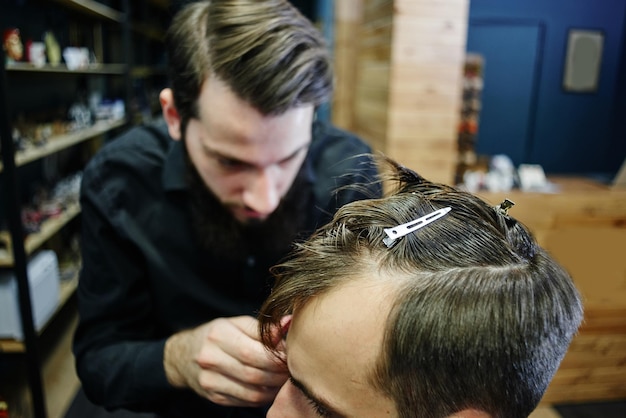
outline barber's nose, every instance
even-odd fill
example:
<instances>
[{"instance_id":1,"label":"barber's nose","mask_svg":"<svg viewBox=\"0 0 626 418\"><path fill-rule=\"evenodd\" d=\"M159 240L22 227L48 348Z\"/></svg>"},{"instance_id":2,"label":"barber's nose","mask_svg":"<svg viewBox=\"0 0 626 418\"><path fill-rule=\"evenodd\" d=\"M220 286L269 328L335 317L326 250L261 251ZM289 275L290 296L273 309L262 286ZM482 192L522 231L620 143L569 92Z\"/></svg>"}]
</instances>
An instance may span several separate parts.
<instances>
[{"instance_id":1,"label":"barber's nose","mask_svg":"<svg viewBox=\"0 0 626 418\"><path fill-rule=\"evenodd\" d=\"M251 209L263 215L269 215L278 207L280 200L280 173L277 167L272 166L257 170L250 179L244 190L243 197L244 204Z\"/></svg>"}]
</instances>

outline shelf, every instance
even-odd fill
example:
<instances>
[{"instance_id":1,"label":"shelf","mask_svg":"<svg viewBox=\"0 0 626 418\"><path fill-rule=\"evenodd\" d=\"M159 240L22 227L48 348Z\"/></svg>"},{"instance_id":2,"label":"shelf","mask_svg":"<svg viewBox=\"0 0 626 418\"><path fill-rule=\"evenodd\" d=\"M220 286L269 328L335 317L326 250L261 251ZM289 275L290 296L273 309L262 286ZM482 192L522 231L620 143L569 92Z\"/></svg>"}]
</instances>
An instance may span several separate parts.
<instances>
[{"instance_id":1,"label":"shelf","mask_svg":"<svg viewBox=\"0 0 626 418\"><path fill-rule=\"evenodd\" d=\"M43 360L42 370L42 374L46 397L47 412L49 418L63 418L65 415L81 385L76 373L75 368L74 357L72 353L72 344L73 338L78 322L78 315L76 311L68 320L63 328L58 332L59 337L54 345L46 347Z\"/></svg>"},{"instance_id":2,"label":"shelf","mask_svg":"<svg viewBox=\"0 0 626 418\"><path fill-rule=\"evenodd\" d=\"M74 171L97 152L101 145L98 138L122 129L137 119L132 111L125 120L98 123L84 130L51 136L42 147L30 146L24 150L16 151L11 132L14 117L34 123L55 111L71 105L77 93L98 93L103 97L121 97L127 109L131 108L133 97L144 93L151 104L155 102L152 88L162 82L166 73L162 56L166 22L170 20L173 0L110 1L106 0L54 0L45 2L46 7L26 9L19 7L23 1L2 3L0 14L10 14L24 32L40 30L41 23L51 11L58 11L58 28L54 30L61 49L69 45L87 47L97 58L98 63L70 71L64 60L54 66L48 63L38 68L29 62L1 63L6 75L0 82L0 98L3 103L11 103L12 109L1 106L0 120L3 155L10 166L0 168L0 176L8 179L0 197L7 218L3 227L11 230L15 237L5 230L0 232L0 269L12 270L23 290L28 288L28 260L37 250L53 247L59 253L72 248L74 238L58 232L76 232L81 209L78 202L65 206L63 212L42 222L36 234L19 233L25 226L20 217L21 200L27 201L37 180L48 173L37 169L41 160L60 173ZM65 279L72 274L68 271L61 283L58 307L42 328L39 321L33 336L32 324L19 322L27 331L23 339L0 338L0 354L16 357L24 356L26 392L34 416L61 417L80 385L73 371L73 357L71 353L71 338L77 322L75 307L78 276ZM75 158L45 158L50 155L64 157L66 148L81 153ZM57 344L57 333L63 326L69 336ZM57 380L58 375L70 376L70 383ZM52 345L57 345L51 357L45 358ZM73 323L68 322L68 315L74 315ZM29 293L20 297L32 299Z\"/></svg>"},{"instance_id":3,"label":"shelf","mask_svg":"<svg viewBox=\"0 0 626 418\"><path fill-rule=\"evenodd\" d=\"M30 63L20 62L6 64L6 72L23 72L46 73L69 74L85 74L118 75L124 75L127 69L127 64L91 64L83 68L71 70L64 64L60 64L56 66L52 66L51 64L47 64L42 67L37 67Z\"/></svg>"},{"instance_id":4,"label":"shelf","mask_svg":"<svg viewBox=\"0 0 626 418\"><path fill-rule=\"evenodd\" d=\"M124 15L123 13L105 5L93 0L55 0L56 2L90 16L112 21L118 23L122 23L124 19Z\"/></svg>"},{"instance_id":5,"label":"shelf","mask_svg":"<svg viewBox=\"0 0 626 418\"><path fill-rule=\"evenodd\" d=\"M131 28L136 32L146 37L160 42L164 42L165 37L165 33L163 29L150 24L141 23L137 22L131 23Z\"/></svg>"},{"instance_id":6,"label":"shelf","mask_svg":"<svg viewBox=\"0 0 626 418\"><path fill-rule=\"evenodd\" d=\"M169 8L171 4L171 1L169 0L150 0L149 3L156 7L157 7L165 11L167 11Z\"/></svg>"},{"instance_id":7,"label":"shelf","mask_svg":"<svg viewBox=\"0 0 626 418\"><path fill-rule=\"evenodd\" d=\"M40 247L50 238L54 235L64 226L77 216L80 212L80 205L77 203L70 205L58 216L45 220L41 225L39 232L27 236L24 243L24 247L27 254L31 254ZM11 267L15 264L12 254L12 246L9 234L1 231L0 236L8 245L8 250L0 252L0 267Z\"/></svg>"},{"instance_id":8,"label":"shelf","mask_svg":"<svg viewBox=\"0 0 626 418\"><path fill-rule=\"evenodd\" d=\"M45 329L47 325L65 305L66 303L75 292L77 288L78 284L79 271L77 270L71 279L61 281L60 284L59 301L57 307L46 324L44 324L40 333ZM23 341L12 339L0 339L0 353L21 353L25 351L25 346Z\"/></svg>"},{"instance_id":9,"label":"shelf","mask_svg":"<svg viewBox=\"0 0 626 418\"><path fill-rule=\"evenodd\" d=\"M163 76L167 75L167 69L163 66L158 67L142 66L136 66L131 69L130 73L131 77L136 78L145 78L157 75L158 76Z\"/></svg>"},{"instance_id":10,"label":"shelf","mask_svg":"<svg viewBox=\"0 0 626 418\"><path fill-rule=\"evenodd\" d=\"M88 128L66 134L50 137L44 145L17 152L15 156L15 162L16 166L20 166L52 154L92 138L124 125L127 122L123 119L112 121L101 121L97 122L92 126ZM0 161L0 173L3 169L3 165Z\"/></svg>"}]
</instances>

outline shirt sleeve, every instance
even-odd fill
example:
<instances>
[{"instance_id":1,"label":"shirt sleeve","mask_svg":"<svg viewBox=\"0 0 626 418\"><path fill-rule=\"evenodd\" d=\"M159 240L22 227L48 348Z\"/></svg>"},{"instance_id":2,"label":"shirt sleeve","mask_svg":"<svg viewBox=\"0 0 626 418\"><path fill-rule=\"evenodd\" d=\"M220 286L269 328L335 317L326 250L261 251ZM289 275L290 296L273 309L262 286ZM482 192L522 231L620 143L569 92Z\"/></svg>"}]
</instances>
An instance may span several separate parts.
<instances>
[{"instance_id":1,"label":"shirt sleeve","mask_svg":"<svg viewBox=\"0 0 626 418\"><path fill-rule=\"evenodd\" d=\"M152 316L153 307L145 281L141 258L133 243L121 233L119 224L125 215L116 212L116 203L123 199L117 192L121 187L122 180L105 174L99 166L97 170L85 169L81 189L81 242L83 262L78 289L78 305L80 322L74 337L73 349L76 360L76 369L84 390L90 400L109 409L122 407L139 411L153 410L161 397L173 389L167 381L163 364L165 337L156 330Z\"/></svg>"}]
</instances>

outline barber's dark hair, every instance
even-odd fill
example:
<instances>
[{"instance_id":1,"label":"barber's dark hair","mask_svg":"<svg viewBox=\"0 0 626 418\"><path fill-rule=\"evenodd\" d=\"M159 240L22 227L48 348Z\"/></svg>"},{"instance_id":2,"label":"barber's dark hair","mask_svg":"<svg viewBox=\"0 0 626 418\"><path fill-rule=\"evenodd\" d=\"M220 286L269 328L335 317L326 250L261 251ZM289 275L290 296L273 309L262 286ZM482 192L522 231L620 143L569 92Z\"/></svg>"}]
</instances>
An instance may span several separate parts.
<instances>
[{"instance_id":1,"label":"barber's dark hair","mask_svg":"<svg viewBox=\"0 0 626 418\"><path fill-rule=\"evenodd\" d=\"M494 418L526 418L536 407L558 367L582 320L583 311L580 297L569 275L536 241L521 223L471 194L446 185L431 182L390 160L386 160L391 169L388 175L395 185L385 198L352 202L339 210L331 223L321 229L305 243L299 245L290 259L275 268L276 286L260 312L260 330L265 345L273 349L272 330L283 316L295 312L313 298L351 280L380 274L397 281L395 297L387 322L382 350L369 375L372 385L394 402L401 418L441 418L470 407L484 411ZM390 249L383 243L384 229L405 223L444 207L452 210L439 220L401 238Z\"/></svg>"},{"instance_id":2,"label":"barber's dark hair","mask_svg":"<svg viewBox=\"0 0 626 418\"><path fill-rule=\"evenodd\" d=\"M166 36L166 45L169 61L169 71L175 104L182 120L183 130L190 118L198 116L197 100L203 83L211 76L215 76L231 88L234 93L264 114L274 115L304 104L318 105L328 100L332 92L333 82L330 56L322 36L312 23L286 0L207 0L190 3L176 14Z\"/></svg>"}]
</instances>

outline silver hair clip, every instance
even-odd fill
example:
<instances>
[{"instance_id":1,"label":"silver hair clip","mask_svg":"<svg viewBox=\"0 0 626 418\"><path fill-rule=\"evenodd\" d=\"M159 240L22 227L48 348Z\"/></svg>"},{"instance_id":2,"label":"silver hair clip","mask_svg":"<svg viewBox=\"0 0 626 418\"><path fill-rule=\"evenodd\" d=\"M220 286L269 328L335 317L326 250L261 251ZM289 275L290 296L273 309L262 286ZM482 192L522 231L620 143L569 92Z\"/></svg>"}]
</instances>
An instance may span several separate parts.
<instances>
[{"instance_id":1,"label":"silver hair clip","mask_svg":"<svg viewBox=\"0 0 626 418\"><path fill-rule=\"evenodd\" d=\"M399 225L393 228L389 228L383 229L387 236L387 237L383 239L384 244L389 248L395 244L396 240L425 226L426 225L442 217L450 211L451 207L446 207L430 213L417 219L404 224Z\"/></svg>"},{"instance_id":2,"label":"silver hair clip","mask_svg":"<svg viewBox=\"0 0 626 418\"><path fill-rule=\"evenodd\" d=\"M516 204L509 199L505 199L504 201L495 207L496 210L500 212L503 216L508 216L508 210Z\"/></svg>"}]
</instances>

